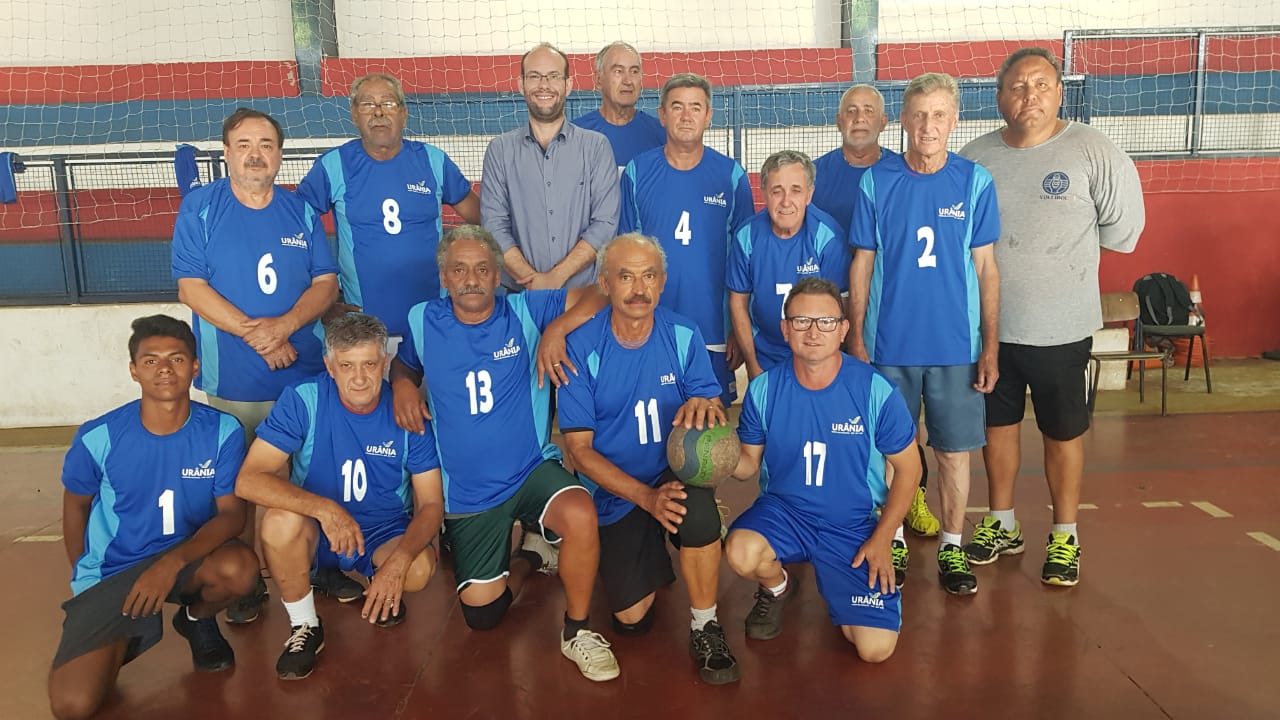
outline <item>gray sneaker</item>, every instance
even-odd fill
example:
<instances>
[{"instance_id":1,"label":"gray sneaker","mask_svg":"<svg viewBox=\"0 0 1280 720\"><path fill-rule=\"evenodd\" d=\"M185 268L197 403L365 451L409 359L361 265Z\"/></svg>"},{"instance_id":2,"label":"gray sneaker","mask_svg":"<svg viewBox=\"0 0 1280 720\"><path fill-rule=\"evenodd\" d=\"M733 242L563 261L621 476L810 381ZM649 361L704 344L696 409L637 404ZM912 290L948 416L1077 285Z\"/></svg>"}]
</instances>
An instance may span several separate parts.
<instances>
[{"instance_id":1,"label":"gray sneaker","mask_svg":"<svg viewBox=\"0 0 1280 720\"><path fill-rule=\"evenodd\" d=\"M785 601L794 590L793 584L789 583L787 589L779 596L774 596L768 589L761 587L757 588L755 595L755 603L746 618L745 624L746 634L748 638L759 640L768 640L778 636L781 632L782 616L782 609Z\"/></svg>"},{"instance_id":2,"label":"gray sneaker","mask_svg":"<svg viewBox=\"0 0 1280 720\"><path fill-rule=\"evenodd\" d=\"M521 550L532 552L540 558L541 562L538 572L547 575L555 575L558 571L558 563L559 549L544 539L540 532L526 530L523 535L521 545Z\"/></svg>"}]
</instances>

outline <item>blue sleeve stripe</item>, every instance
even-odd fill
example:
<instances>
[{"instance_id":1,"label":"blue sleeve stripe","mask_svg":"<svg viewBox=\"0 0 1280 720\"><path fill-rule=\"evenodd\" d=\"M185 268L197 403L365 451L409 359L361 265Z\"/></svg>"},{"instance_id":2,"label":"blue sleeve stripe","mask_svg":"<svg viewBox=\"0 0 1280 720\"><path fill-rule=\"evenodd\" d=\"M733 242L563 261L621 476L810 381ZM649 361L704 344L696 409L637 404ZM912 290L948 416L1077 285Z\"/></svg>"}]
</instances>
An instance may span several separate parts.
<instances>
[{"instance_id":1,"label":"blue sleeve stripe","mask_svg":"<svg viewBox=\"0 0 1280 720\"><path fill-rule=\"evenodd\" d=\"M350 304L363 306L362 292L354 262L354 245L353 236L346 212L346 185L340 150L336 149L321 156L320 161L329 182L330 200L333 205L333 216L338 238L338 253L339 275L344 300Z\"/></svg>"},{"instance_id":2,"label":"blue sleeve stripe","mask_svg":"<svg viewBox=\"0 0 1280 720\"><path fill-rule=\"evenodd\" d=\"M690 348L692 344L693 333L692 329L682 325L674 325L673 330L678 358L678 364L680 368L684 368L688 367L689 355Z\"/></svg>"},{"instance_id":3,"label":"blue sleeve stripe","mask_svg":"<svg viewBox=\"0 0 1280 720\"><path fill-rule=\"evenodd\" d=\"M991 184L991 176L981 166L974 164L971 173L971 192L963 247L968 251L964 253L964 265L966 292L967 319L969 324L969 333L971 362L976 362L981 352L981 327L980 295L977 276L972 254L973 231L977 216L978 203L982 194Z\"/></svg>"},{"instance_id":4,"label":"blue sleeve stripe","mask_svg":"<svg viewBox=\"0 0 1280 720\"><path fill-rule=\"evenodd\" d=\"M239 421L235 417L228 414L220 414L219 423L218 445L220 450L227 440L232 434L237 432L244 433Z\"/></svg>"},{"instance_id":5,"label":"blue sleeve stripe","mask_svg":"<svg viewBox=\"0 0 1280 720\"><path fill-rule=\"evenodd\" d=\"M533 355L541 338L541 332L533 317L527 301L522 294L508 294L505 299L520 321L525 351L530 354L527 361L529 370L529 391L533 414L533 420L537 435L537 439L545 459L559 458L558 451L550 441L550 383L539 389L537 366Z\"/></svg>"},{"instance_id":6,"label":"blue sleeve stripe","mask_svg":"<svg viewBox=\"0 0 1280 720\"><path fill-rule=\"evenodd\" d=\"M314 449L314 445L318 415L317 407L318 403L318 386L313 382L307 382L296 386L292 389L302 401L306 410L308 418L308 425L307 434L301 449L294 457L292 479L295 485L302 487L307 476Z\"/></svg>"},{"instance_id":7,"label":"blue sleeve stripe","mask_svg":"<svg viewBox=\"0 0 1280 720\"><path fill-rule=\"evenodd\" d=\"M836 234L832 228L823 221L819 221L818 226L814 234L814 248L817 253L821 254L826 248L835 238Z\"/></svg>"},{"instance_id":8,"label":"blue sleeve stripe","mask_svg":"<svg viewBox=\"0 0 1280 720\"><path fill-rule=\"evenodd\" d=\"M748 387L748 392L753 403L757 408L762 431L768 433L768 394L769 376L767 373L759 376L750 383Z\"/></svg>"},{"instance_id":9,"label":"blue sleeve stripe","mask_svg":"<svg viewBox=\"0 0 1280 720\"><path fill-rule=\"evenodd\" d=\"M623 174L629 181L632 191L632 209L635 227L630 229L636 232L643 232L642 221L642 216L639 204L639 193L637 185L636 170L636 161L632 160L625 168Z\"/></svg>"},{"instance_id":10,"label":"blue sleeve stripe","mask_svg":"<svg viewBox=\"0 0 1280 720\"><path fill-rule=\"evenodd\" d=\"M192 322L197 339L197 354L200 361L199 377L200 381L199 387L209 395L219 396L220 382L220 369L218 343L218 330L212 325L199 318L197 314L192 312Z\"/></svg>"},{"instance_id":11,"label":"blue sleeve stripe","mask_svg":"<svg viewBox=\"0 0 1280 720\"><path fill-rule=\"evenodd\" d=\"M599 353L593 350L589 355L587 359L587 369L592 379L599 377L600 359Z\"/></svg>"},{"instance_id":12,"label":"blue sleeve stripe","mask_svg":"<svg viewBox=\"0 0 1280 720\"><path fill-rule=\"evenodd\" d=\"M446 179L444 169L445 153L441 150L431 145L423 144L429 163L431 171L436 179L437 191L435 198L437 203L436 228L436 235L437 239L441 238L443 233L443 215L442 208Z\"/></svg>"},{"instance_id":13,"label":"blue sleeve stripe","mask_svg":"<svg viewBox=\"0 0 1280 720\"><path fill-rule=\"evenodd\" d=\"M105 423L84 434L81 441L101 470L102 476L98 495L92 503L85 538L85 549L75 566L71 583L72 592L77 595L101 580L101 568L108 547L118 532L120 520L115 511L116 494L106 466L107 458L111 451L110 431Z\"/></svg>"},{"instance_id":14,"label":"blue sleeve stripe","mask_svg":"<svg viewBox=\"0 0 1280 720\"><path fill-rule=\"evenodd\" d=\"M877 252L874 261L868 295L867 308L865 313L863 337L869 358L873 363L877 361L876 348L876 341L878 330L878 318L880 311L884 272L884 252Z\"/></svg>"}]
</instances>

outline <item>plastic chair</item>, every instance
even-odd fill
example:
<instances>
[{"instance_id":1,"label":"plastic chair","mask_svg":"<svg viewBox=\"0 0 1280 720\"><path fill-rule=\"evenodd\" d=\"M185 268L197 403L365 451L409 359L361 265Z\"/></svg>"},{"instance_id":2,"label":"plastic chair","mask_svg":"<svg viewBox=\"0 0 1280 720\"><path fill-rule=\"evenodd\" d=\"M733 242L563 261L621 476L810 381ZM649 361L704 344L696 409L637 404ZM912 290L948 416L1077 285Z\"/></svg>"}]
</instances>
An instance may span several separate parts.
<instances>
[{"instance_id":1,"label":"plastic chair","mask_svg":"<svg viewBox=\"0 0 1280 720\"><path fill-rule=\"evenodd\" d=\"M1141 340L1139 315L1140 310L1136 293L1130 291L1105 293L1101 297L1103 323L1135 323L1135 346L1128 351L1106 351L1090 352L1090 382L1088 402L1089 411L1093 412L1102 361L1125 361L1127 368L1130 363L1137 362L1138 366L1140 402L1145 402L1145 360L1160 359L1161 379L1161 416L1167 415L1167 369L1171 362L1170 350L1152 351L1145 350Z\"/></svg>"}]
</instances>

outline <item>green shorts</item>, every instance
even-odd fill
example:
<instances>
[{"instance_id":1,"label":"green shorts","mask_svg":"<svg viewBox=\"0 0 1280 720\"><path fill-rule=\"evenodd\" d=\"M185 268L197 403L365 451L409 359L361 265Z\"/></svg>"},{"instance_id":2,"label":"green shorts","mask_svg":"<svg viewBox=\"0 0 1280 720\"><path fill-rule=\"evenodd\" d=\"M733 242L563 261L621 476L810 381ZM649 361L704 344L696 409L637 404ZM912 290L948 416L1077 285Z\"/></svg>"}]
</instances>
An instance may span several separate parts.
<instances>
[{"instance_id":1,"label":"green shorts","mask_svg":"<svg viewBox=\"0 0 1280 720\"><path fill-rule=\"evenodd\" d=\"M444 517L445 530L453 551L454 571L458 593L471 584L495 581L508 575L511 546L511 534L516 520L538 524L548 542L556 544L560 538L542 524L542 518L552 501L564 491L574 489L587 490L556 461L547 460L536 467L513 496L498 506L478 513Z\"/></svg>"}]
</instances>

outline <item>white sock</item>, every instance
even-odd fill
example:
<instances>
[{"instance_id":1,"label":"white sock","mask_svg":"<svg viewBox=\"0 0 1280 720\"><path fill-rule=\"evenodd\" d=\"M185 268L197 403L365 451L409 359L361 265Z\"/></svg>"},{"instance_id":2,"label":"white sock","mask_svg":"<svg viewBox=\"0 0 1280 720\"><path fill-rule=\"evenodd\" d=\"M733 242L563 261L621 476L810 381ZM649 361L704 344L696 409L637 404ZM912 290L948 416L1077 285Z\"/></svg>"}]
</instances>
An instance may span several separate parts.
<instances>
[{"instance_id":1,"label":"white sock","mask_svg":"<svg viewBox=\"0 0 1280 720\"><path fill-rule=\"evenodd\" d=\"M1006 510L991 510L988 515L999 521L1002 530L1013 531L1016 526L1015 512L1013 508Z\"/></svg>"},{"instance_id":2,"label":"white sock","mask_svg":"<svg viewBox=\"0 0 1280 720\"><path fill-rule=\"evenodd\" d=\"M905 543L903 526L899 525L896 529L893 539L896 540L901 541Z\"/></svg>"},{"instance_id":3,"label":"white sock","mask_svg":"<svg viewBox=\"0 0 1280 720\"><path fill-rule=\"evenodd\" d=\"M789 576L784 567L783 572L783 580L779 585L767 588L768 591L776 597L781 596L787 589L789 580Z\"/></svg>"},{"instance_id":4,"label":"white sock","mask_svg":"<svg viewBox=\"0 0 1280 720\"><path fill-rule=\"evenodd\" d=\"M314 591L309 591L306 596L295 602L282 601L290 620L290 627L296 627L304 624L319 628L320 623L315 609L314 596Z\"/></svg>"},{"instance_id":5,"label":"white sock","mask_svg":"<svg viewBox=\"0 0 1280 720\"><path fill-rule=\"evenodd\" d=\"M707 623L713 621L717 621L717 605L713 604L710 608L701 610L696 608L691 608L692 615L691 630L703 630Z\"/></svg>"},{"instance_id":6,"label":"white sock","mask_svg":"<svg viewBox=\"0 0 1280 720\"><path fill-rule=\"evenodd\" d=\"M1079 543L1079 537L1077 533L1077 523L1061 524L1056 523L1051 526L1051 532L1059 533L1059 532L1068 534L1075 537L1077 544Z\"/></svg>"},{"instance_id":7,"label":"white sock","mask_svg":"<svg viewBox=\"0 0 1280 720\"><path fill-rule=\"evenodd\" d=\"M950 544L960 548L962 540L960 533L949 533L944 531L940 533L940 540L939 545L940 549L946 545Z\"/></svg>"}]
</instances>

